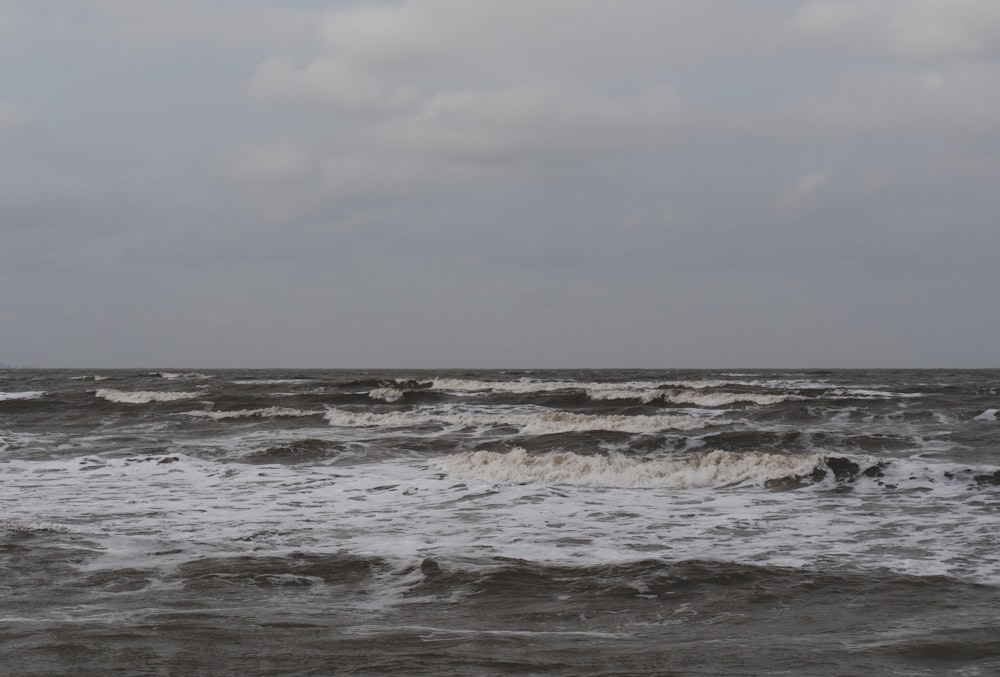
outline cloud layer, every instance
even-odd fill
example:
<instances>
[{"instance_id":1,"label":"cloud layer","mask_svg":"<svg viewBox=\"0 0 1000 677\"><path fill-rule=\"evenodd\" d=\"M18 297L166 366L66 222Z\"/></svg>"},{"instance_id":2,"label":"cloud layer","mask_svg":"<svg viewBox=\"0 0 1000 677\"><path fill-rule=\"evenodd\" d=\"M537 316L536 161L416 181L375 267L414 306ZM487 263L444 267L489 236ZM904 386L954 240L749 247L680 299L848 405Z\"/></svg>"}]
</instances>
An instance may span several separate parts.
<instances>
[{"instance_id":1,"label":"cloud layer","mask_svg":"<svg viewBox=\"0 0 1000 677\"><path fill-rule=\"evenodd\" d=\"M1000 203L1000 6L988 0L761 0L636 0L625 6L605 0L332 2L67 0L42 3L0 2L0 67L7 87L0 97L0 314L3 362L52 366L750 366L993 366L1000 319L992 312Z\"/></svg>"}]
</instances>

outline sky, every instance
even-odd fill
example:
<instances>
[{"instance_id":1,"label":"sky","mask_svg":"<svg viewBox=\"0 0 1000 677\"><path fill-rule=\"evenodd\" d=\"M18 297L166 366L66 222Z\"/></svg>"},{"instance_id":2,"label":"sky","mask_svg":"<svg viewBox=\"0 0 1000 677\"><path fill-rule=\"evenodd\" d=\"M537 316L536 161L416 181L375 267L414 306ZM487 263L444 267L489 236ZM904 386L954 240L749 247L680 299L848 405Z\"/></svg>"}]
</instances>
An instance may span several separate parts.
<instances>
[{"instance_id":1,"label":"sky","mask_svg":"<svg viewBox=\"0 0 1000 677\"><path fill-rule=\"evenodd\" d=\"M1000 367L1000 3L995 0L285 0L0 0L0 363L37 367L594 368L859 368Z\"/></svg>"}]
</instances>

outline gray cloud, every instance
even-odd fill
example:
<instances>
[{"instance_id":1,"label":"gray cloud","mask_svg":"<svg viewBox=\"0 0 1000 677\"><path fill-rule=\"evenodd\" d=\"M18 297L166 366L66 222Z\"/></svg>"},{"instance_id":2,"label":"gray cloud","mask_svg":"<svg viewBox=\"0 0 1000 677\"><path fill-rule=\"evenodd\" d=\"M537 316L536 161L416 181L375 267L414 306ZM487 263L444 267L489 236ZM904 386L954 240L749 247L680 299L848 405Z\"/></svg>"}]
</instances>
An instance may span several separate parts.
<instances>
[{"instance_id":1,"label":"gray cloud","mask_svg":"<svg viewBox=\"0 0 1000 677\"><path fill-rule=\"evenodd\" d=\"M993 312L1000 176L1000 13L989 0L764 0L636 0L627 7L606 0L333 2L68 0L43 3L10 0L0 8L0 76L8 85L0 100L0 361L38 365L315 366L991 366L1000 320Z\"/></svg>"}]
</instances>

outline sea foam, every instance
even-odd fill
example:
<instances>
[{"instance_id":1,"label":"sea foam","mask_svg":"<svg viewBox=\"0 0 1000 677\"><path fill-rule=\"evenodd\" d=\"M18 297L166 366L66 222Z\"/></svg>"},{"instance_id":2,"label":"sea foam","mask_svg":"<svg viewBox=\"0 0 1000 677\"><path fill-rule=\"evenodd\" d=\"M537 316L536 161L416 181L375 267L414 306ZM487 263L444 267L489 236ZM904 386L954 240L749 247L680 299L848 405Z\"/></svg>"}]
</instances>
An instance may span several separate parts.
<instances>
[{"instance_id":1,"label":"sea foam","mask_svg":"<svg viewBox=\"0 0 1000 677\"><path fill-rule=\"evenodd\" d=\"M21 400L38 399L47 395L46 391L25 391L21 392L0 392L0 401L11 400Z\"/></svg>"},{"instance_id":2,"label":"sea foam","mask_svg":"<svg viewBox=\"0 0 1000 677\"><path fill-rule=\"evenodd\" d=\"M273 406L264 408L226 411L204 411L196 410L184 412L185 414L193 417L208 418L215 420L220 420L242 418L267 418L290 417L304 417L322 414L322 411L312 411Z\"/></svg>"},{"instance_id":3,"label":"sea foam","mask_svg":"<svg viewBox=\"0 0 1000 677\"><path fill-rule=\"evenodd\" d=\"M371 399L380 400L391 403L399 400L403 398L405 394L405 391L395 388L377 388L370 391L368 395Z\"/></svg>"},{"instance_id":4,"label":"sea foam","mask_svg":"<svg viewBox=\"0 0 1000 677\"><path fill-rule=\"evenodd\" d=\"M165 402L196 398L205 394L200 392L145 391L124 391L113 389L96 389L95 396L117 403L142 404L154 402Z\"/></svg>"},{"instance_id":5,"label":"sea foam","mask_svg":"<svg viewBox=\"0 0 1000 677\"><path fill-rule=\"evenodd\" d=\"M717 380L665 381L632 381L613 383L565 381L543 381L524 379L513 381L489 381L443 378L434 380L430 383L434 389L460 393L484 393L489 392L518 394L567 391L582 391L590 399L600 401L630 399L638 400L648 404L658 400L673 403L712 407L725 406L737 403L748 403L767 405L794 399L804 399L800 396L781 394L716 392L697 392L710 388L717 388L731 383Z\"/></svg>"},{"instance_id":6,"label":"sea foam","mask_svg":"<svg viewBox=\"0 0 1000 677\"><path fill-rule=\"evenodd\" d=\"M433 464L455 477L518 483L531 482L583 486L627 488L704 488L746 483L762 485L765 481L808 475L815 470L823 457L813 454L788 456L755 452L735 453L716 451L703 455L684 459L654 459L596 455L583 455L567 452L532 455L521 447L508 452L480 451L466 452L435 458Z\"/></svg>"},{"instance_id":7,"label":"sea foam","mask_svg":"<svg viewBox=\"0 0 1000 677\"><path fill-rule=\"evenodd\" d=\"M612 431L634 433L651 433L669 429L688 430L702 428L708 425L719 425L733 422L722 419L707 419L676 415L617 415L597 416L558 411L546 411L535 413L508 413L496 414L477 412L442 412L426 410L382 413L355 412L329 408L325 415L331 425L346 427L402 427L433 424L449 425L465 427L500 426L518 427L525 434L545 434L592 431Z\"/></svg>"}]
</instances>

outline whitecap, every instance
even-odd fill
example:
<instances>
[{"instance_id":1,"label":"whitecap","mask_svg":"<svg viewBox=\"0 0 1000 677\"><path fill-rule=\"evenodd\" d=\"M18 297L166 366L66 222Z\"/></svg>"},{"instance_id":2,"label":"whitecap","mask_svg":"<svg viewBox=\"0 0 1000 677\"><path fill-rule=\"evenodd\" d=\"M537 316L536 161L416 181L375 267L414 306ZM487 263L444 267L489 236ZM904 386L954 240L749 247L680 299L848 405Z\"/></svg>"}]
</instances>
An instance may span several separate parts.
<instances>
[{"instance_id":1,"label":"whitecap","mask_svg":"<svg viewBox=\"0 0 1000 677\"><path fill-rule=\"evenodd\" d=\"M669 429L686 430L701 428L707 425L733 423L722 419L708 419L677 415L589 415L550 410L527 413L486 413L477 411L448 412L425 410L383 413L355 412L329 408L325 415L331 425L346 427L403 427L433 424L452 425L464 427L497 426L508 426L520 428L526 434L546 434L587 431L612 431L632 433L651 433Z\"/></svg>"},{"instance_id":2,"label":"whitecap","mask_svg":"<svg viewBox=\"0 0 1000 677\"><path fill-rule=\"evenodd\" d=\"M273 406L273 407L227 411L204 411L196 410L184 412L187 416L207 418L218 420L241 418L268 418L291 417L302 417L318 415L324 412Z\"/></svg>"},{"instance_id":3,"label":"whitecap","mask_svg":"<svg viewBox=\"0 0 1000 677\"><path fill-rule=\"evenodd\" d=\"M515 483L534 482L548 484L624 488L696 488L717 487L743 483L762 484L767 481L810 474L822 459L819 455L811 454L790 456L755 452L739 453L716 451L703 455L682 459L653 459L618 456L587 455L565 452L531 455L521 447L508 452L480 451L466 452L435 458L432 463L455 477Z\"/></svg>"},{"instance_id":4,"label":"whitecap","mask_svg":"<svg viewBox=\"0 0 1000 677\"><path fill-rule=\"evenodd\" d=\"M0 530L4 530L18 532L68 532L72 530L64 525L52 522L40 520L14 519L0 519Z\"/></svg>"},{"instance_id":5,"label":"whitecap","mask_svg":"<svg viewBox=\"0 0 1000 677\"><path fill-rule=\"evenodd\" d=\"M99 389L95 391L95 396L117 403L142 404L154 402L165 402L196 398L203 395L203 393L195 392L151 391L124 391L112 389Z\"/></svg>"},{"instance_id":6,"label":"whitecap","mask_svg":"<svg viewBox=\"0 0 1000 677\"><path fill-rule=\"evenodd\" d=\"M210 378L212 376L197 372L168 372L162 371L160 372L152 372L148 375L162 378L167 380L188 379L193 379Z\"/></svg>"},{"instance_id":7,"label":"whitecap","mask_svg":"<svg viewBox=\"0 0 1000 677\"><path fill-rule=\"evenodd\" d=\"M46 391L24 391L20 392L0 392L0 401L13 400L21 400L38 399L47 395Z\"/></svg>"},{"instance_id":8,"label":"whitecap","mask_svg":"<svg viewBox=\"0 0 1000 677\"><path fill-rule=\"evenodd\" d=\"M371 399L382 400L388 402L395 402L403 398L405 394L404 390L393 388L377 388L370 391L368 395Z\"/></svg>"}]
</instances>

